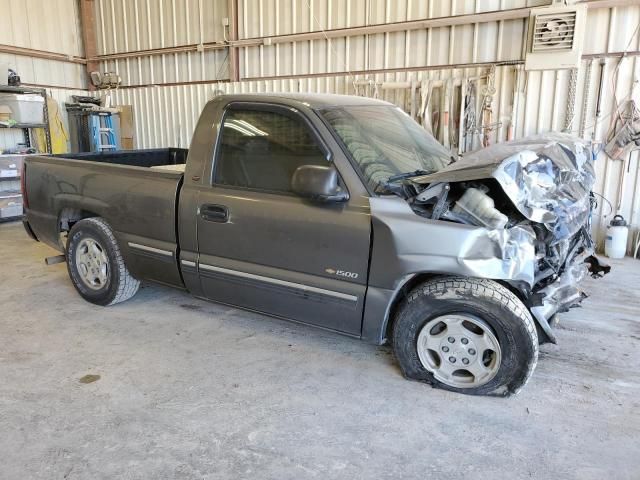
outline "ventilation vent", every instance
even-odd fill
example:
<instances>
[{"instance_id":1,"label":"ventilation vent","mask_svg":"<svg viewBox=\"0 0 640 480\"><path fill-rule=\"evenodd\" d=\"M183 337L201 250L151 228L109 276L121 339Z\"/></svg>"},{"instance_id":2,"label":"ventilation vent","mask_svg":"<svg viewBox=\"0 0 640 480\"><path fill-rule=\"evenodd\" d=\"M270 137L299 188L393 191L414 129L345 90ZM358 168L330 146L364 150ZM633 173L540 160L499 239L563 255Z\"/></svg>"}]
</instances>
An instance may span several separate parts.
<instances>
[{"instance_id":1,"label":"ventilation vent","mask_svg":"<svg viewBox=\"0 0 640 480\"><path fill-rule=\"evenodd\" d=\"M550 14L540 15L536 16L535 21L532 52L547 51L570 50L573 48L576 19L576 11L558 15Z\"/></svg>"},{"instance_id":2,"label":"ventilation vent","mask_svg":"<svg viewBox=\"0 0 640 480\"><path fill-rule=\"evenodd\" d=\"M586 16L586 9L582 6L574 6L570 7L547 7L532 10L529 22L529 41L526 58L526 68L530 70L553 69L576 68L580 63Z\"/></svg>"}]
</instances>

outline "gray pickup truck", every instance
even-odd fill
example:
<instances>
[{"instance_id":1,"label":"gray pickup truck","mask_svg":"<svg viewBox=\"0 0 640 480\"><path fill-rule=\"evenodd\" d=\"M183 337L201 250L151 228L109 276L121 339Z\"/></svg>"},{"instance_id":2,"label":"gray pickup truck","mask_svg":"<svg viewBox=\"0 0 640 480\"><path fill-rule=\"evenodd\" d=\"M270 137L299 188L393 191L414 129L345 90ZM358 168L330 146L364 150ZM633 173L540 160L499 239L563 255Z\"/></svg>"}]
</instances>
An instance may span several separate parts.
<instances>
[{"instance_id":1,"label":"gray pickup truck","mask_svg":"<svg viewBox=\"0 0 640 480\"><path fill-rule=\"evenodd\" d=\"M585 274L600 275L608 270L593 257L590 224L594 175L590 151L572 136L552 135L497 145L457 160L399 108L382 101L341 95L276 94L218 96L205 105L189 149L164 149L56 156L31 156L24 161L23 187L26 229L31 237L64 252L71 281L84 300L106 307L133 297L142 279L181 289L202 298L320 327L380 344L390 340L404 376L455 391L474 394L508 395L520 391L536 366L539 342L556 342L551 327L559 313L579 304L584 295L577 284Z\"/></svg>"}]
</instances>

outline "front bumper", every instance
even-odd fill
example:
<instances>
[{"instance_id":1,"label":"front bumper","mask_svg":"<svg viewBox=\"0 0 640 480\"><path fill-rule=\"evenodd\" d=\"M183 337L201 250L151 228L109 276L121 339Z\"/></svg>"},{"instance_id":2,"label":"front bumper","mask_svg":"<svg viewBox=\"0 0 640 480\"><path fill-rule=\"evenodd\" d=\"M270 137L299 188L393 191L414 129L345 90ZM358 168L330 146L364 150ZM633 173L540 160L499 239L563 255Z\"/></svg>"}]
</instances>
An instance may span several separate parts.
<instances>
[{"instance_id":1,"label":"front bumper","mask_svg":"<svg viewBox=\"0 0 640 480\"><path fill-rule=\"evenodd\" d=\"M599 277L609 272L610 267L601 263L593 254L570 265L555 281L544 288L534 293L531 300L530 310L551 343L556 343L556 338L550 324L552 317L558 313L566 312L571 308L578 307L588 295L581 289L579 285L588 272L592 277Z\"/></svg>"}]
</instances>

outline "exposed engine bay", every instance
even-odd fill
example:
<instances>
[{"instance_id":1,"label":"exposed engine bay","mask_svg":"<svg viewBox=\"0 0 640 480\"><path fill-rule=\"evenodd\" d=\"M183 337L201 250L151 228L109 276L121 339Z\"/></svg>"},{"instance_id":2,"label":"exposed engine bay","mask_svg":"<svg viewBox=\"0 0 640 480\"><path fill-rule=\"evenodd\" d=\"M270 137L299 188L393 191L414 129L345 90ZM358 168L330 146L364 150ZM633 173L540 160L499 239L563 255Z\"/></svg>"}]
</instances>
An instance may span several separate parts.
<instances>
[{"instance_id":1,"label":"exposed engine bay","mask_svg":"<svg viewBox=\"0 0 640 480\"><path fill-rule=\"evenodd\" d=\"M554 335L548 327L554 315L579 305L586 295L579 287L579 283L588 272L595 277L608 273L610 267L601 264L594 255L594 246L591 234L591 215L596 201L591 191L595 180L591 150L579 139L565 134L547 134L518 141L495 145L471 154L433 174L413 177L409 180L394 185L394 193L404 198L418 215L434 220L441 220L487 228L494 243L493 248L486 252L487 257L500 255L504 258L516 259L522 270L531 272L520 287L531 311L540 324L550 341L555 342Z\"/></svg>"}]
</instances>

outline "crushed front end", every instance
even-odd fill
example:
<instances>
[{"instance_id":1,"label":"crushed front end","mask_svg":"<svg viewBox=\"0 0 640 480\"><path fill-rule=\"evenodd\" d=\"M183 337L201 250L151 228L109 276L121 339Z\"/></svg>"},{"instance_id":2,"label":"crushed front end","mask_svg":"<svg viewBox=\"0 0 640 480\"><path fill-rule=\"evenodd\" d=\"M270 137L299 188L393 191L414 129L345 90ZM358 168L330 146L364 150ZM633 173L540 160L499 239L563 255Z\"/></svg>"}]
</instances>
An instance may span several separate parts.
<instances>
[{"instance_id":1,"label":"crushed front end","mask_svg":"<svg viewBox=\"0 0 640 480\"><path fill-rule=\"evenodd\" d=\"M415 213L434 220L443 220L486 228L490 238L495 238L496 250L518 260L520 265L527 264L532 275L525 281L510 282L520 293L548 340L555 343L555 337L550 327L556 314L580 305L586 294L579 288L584 275L600 276L609 272L609 267L600 263L594 255L594 246L591 234L591 217L595 202L591 191L595 180L591 150L580 139L564 134L547 134L518 141L495 145L471 154L433 174L413 178L402 186L406 197Z\"/></svg>"}]
</instances>

